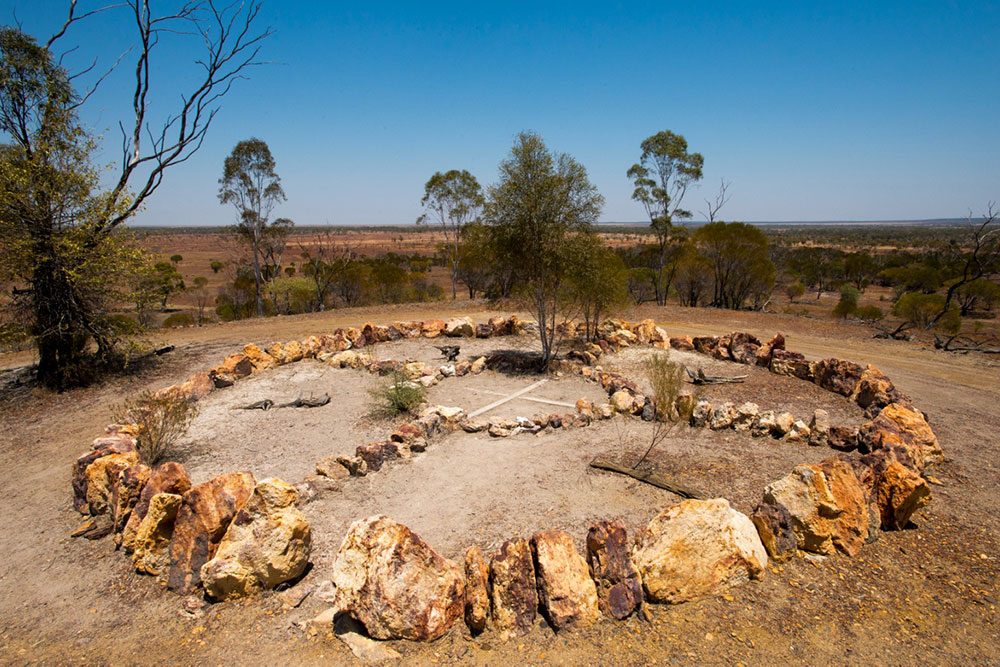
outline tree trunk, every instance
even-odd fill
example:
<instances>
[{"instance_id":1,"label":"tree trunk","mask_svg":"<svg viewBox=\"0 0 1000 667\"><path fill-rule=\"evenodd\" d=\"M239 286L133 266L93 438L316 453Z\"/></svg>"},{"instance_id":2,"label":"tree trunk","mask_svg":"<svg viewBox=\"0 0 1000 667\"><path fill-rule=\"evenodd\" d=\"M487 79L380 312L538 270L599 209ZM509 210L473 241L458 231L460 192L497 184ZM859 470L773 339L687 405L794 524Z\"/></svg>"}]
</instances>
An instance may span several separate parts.
<instances>
[{"instance_id":1,"label":"tree trunk","mask_svg":"<svg viewBox=\"0 0 1000 667\"><path fill-rule=\"evenodd\" d=\"M261 286L262 280L260 267L259 252L259 238L255 238L253 244L254 275L255 277L255 291L257 311L257 317L263 317Z\"/></svg>"}]
</instances>

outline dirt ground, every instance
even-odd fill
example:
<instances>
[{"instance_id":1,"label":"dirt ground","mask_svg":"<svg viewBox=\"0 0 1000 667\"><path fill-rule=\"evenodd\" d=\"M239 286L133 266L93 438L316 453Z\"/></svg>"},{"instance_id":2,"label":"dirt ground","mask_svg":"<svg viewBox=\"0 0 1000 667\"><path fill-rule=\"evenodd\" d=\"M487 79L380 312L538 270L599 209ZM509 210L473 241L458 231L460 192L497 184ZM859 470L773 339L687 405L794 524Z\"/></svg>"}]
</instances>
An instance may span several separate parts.
<instances>
[{"instance_id":1,"label":"dirt ground","mask_svg":"<svg viewBox=\"0 0 1000 667\"><path fill-rule=\"evenodd\" d=\"M583 631L556 635L541 622L527 637L501 644L488 632L474 641L458 628L433 644L393 643L409 662L491 664L831 663L840 664L996 664L1000 658L997 624L1000 469L1000 374L994 359L944 353L901 342L872 340L864 327L806 318L674 308L645 309L631 316L653 316L672 336L747 330L763 338L782 330L790 347L812 358L838 356L879 366L929 414L948 459L929 472L942 482L909 530L885 534L856 558L799 559L769 570L764 578L723 596L674 606L652 606L650 621L603 622ZM6 461L0 473L0 502L6 510L0 546L0 661L7 663L197 664L243 662L248 655L272 664L351 663L349 651L333 636L305 636L291 624L320 612L324 605L310 597L299 610L285 611L272 593L250 601L212 605L200 619L181 614L181 600L130 569L107 541L88 542L67 537L81 519L71 508L69 465L108 421L111 405L137 390L166 386L216 362L247 340L288 339L360 322L435 316L464 309L403 308L329 313L169 333L179 348L130 377L62 394L8 384L0 398L0 437ZM481 434L458 434L436 441L424 454L324 495L303 507L316 532L311 578L322 579L350 521L381 511L409 525L446 556L455 557L473 541L489 551L505 538L543 528L565 528L581 545L589 519L623 516L632 531L677 497L632 480L585 467L596 453L633 458L648 440L648 425L631 421L535 436L493 439ZM393 424L364 417L370 376L305 362L275 370L211 395L186 443L185 464L197 480L241 465L294 480L317 459L384 436ZM826 457L830 451L727 433L678 429L652 458L657 469L749 512L765 485L799 463ZM823 401L835 420L860 417L845 401L796 381L694 356L708 373L751 375L743 386L709 388L708 399L755 400L764 410L784 406L805 419ZM474 378L450 378L431 390L431 401L479 407L536 380L488 373ZM300 391L320 393L341 386L330 405L310 410L242 411L228 409L242 401L292 399ZM529 395L567 403L598 388L575 378L548 381ZM379 357L437 355L426 343L405 342L396 350L380 345ZM605 363L634 374L642 355L628 350ZM504 405L504 410L527 416L548 407L522 400ZM473 304L463 310L478 319L488 315ZM462 355L487 342L467 341Z\"/></svg>"}]
</instances>

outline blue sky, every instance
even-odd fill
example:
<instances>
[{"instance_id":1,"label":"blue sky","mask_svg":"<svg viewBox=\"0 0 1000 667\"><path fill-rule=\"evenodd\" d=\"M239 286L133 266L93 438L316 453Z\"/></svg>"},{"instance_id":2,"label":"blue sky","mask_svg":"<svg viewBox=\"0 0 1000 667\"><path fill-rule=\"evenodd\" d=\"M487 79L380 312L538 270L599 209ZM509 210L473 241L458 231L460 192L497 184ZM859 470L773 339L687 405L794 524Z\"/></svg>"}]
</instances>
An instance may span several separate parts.
<instances>
[{"instance_id":1,"label":"blue sky","mask_svg":"<svg viewBox=\"0 0 1000 667\"><path fill-rule=\"evenodd\" d=\"M135 222L139 224L230 224L235 215L215 198L224 158L239 140L257 135L270 145L289 200L275 212L303 224L406 224L416 220L424 183L435 170L468 169L485 185L492 183L515 134L528 128L544 136L549 147L581 161L606 200L603 221L644 220L624 172L637 160L642 139L665 128L681 134L705 157L705 179L684 201L694 211L703 210L724 177L733 197L721 215L730 220L868 220L952 217L983 211L988 201L1000 199L1000 2L726 3L720 2L594 3L363 3L264 0L262 19L276 29L263 54L272 64L254 70L227 98L200 153L172 173ZM66 60L72 67L96 57L108 65L131 41L126 15L110 12L76 26L63 43L80 47ZM103 162L116 161L117 123L131 102L126 66L106 81L83 114L84 121L107 138ZM58 28L68 2L55 0L4 0L0 19L10 24L15 14L28 32L44 38ZM192 63L184 51L157 62L154 113L167 111ZM105 3L80 0L81 10Z\"/></svg>"}]
</instances>

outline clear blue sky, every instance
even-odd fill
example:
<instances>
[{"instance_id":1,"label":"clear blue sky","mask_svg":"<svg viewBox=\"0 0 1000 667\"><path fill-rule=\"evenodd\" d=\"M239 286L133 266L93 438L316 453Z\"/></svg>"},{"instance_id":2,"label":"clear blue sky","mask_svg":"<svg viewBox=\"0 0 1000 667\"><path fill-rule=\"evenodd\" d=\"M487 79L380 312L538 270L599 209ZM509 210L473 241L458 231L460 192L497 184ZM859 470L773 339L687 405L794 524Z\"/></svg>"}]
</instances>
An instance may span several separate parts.
<instances>
[{"instance_id":1,"label":"clear blue sky","mask_svg":"<svg viewBox=\"0 0 1000 667\"><path fill-rule=\"evenodd\" d=\"M200 154L172 172L136 223L141 224L230 224L235 215L216 201L217 183L225 156L239 140L256 135L270 144L289 200L275 212L303 224L412 223L417 216L424 182L436 169L467 168L485 185L492 183L516 133L527 128L543 135L550 147L582 161L606 200L603 221L636 221L645 217L625 176L643 138L665 128L684 135L705 158L705 179L685 203L698 212L723 178L732 183L726 220L864 220L957 217L1000 198L1000 2L723 3L719 2L592 3L360 2L265 0L262 18L276 30L263 55L274 64L254 70L226 99ZM80 47L67 61L72 65L97 56L108 65L131 39L125 15L110 13L77 26L63 41ZM130 103L127 70L107 80L83 118L109 139L104 161L116 160L117 122ZM4 23L16 15L27 31L45 38L58 27L68 2L58 0L2 0ZM159 62L154 111L177 97L173 86L192 65L182 54ZM80 0L81 9L105 3Z\"/></svg>"}]
</instances>

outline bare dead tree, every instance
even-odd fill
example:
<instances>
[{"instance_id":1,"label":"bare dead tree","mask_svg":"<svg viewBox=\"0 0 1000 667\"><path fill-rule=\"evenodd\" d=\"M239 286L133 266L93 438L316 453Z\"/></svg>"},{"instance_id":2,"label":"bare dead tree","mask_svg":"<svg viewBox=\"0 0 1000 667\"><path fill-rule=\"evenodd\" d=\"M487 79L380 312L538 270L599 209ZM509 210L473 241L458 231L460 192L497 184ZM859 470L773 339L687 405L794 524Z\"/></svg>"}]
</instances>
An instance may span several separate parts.
<instances>
[{"instance_id":1,"label":"bare dead tree","mask_svg":"<svg viewBox=\"0 0 1000 667\"><path fill-rule=\"evenodd\" d=\"M930 329L949 311L957 291L965 285L981 278L989 278L1000 274L1000 213L995 202L989 202L985 213L980 220L974 219L970 211L967 223L970 231L971 250L964 258L960 277L948 287L942 309L925 325L925 329Z\"/></svg>"},{"instance_id":2,"label":"bare dead tree","mask_svg":"<svg viewBox=\"0 0 1000 667\"><path fill-rule=\"evenodd\" d=\"M727 183L724 179L720 179L720 186L719 190L715 196L714 200L705 200L708 210L700 213L707 219L709 223L714 223L719 212L729 200L732 196L728 193L728 189L731 183Z\"/></svg>"},{"instance_id":3,"label":"bare dead tree","mask_svg":"<svg viewBox=\"0 0 1000 667\"><path fill-rule=\"evenodd\" d=\"M327 297L346 271L348 267L356 258L356 252L345 242L339 244L334 234L326 230L315 242L308 245L299 242L300 255L303 259L302 270L304 274L315 282L315 301L314 310L321 311L325 309Z\"/></svg>"},{"instance_id":4,"label":"bare dead tree","mask_svg":"<svg viewBox=\"0 0 1000 667\"><path fill-rule=\"evenodd\" d=\"M132 99L133 116L128 120L119 122L122 139L121 171L106 199L104 219L96 231L113 229L129 219L160 186L165 170L188 160L199 149L219 109L220 100L230 91L235 81L246 78L244 74L248 68L263 64L258 58L262 42L274 32L269 28L256 30L261 4L234 2L220 8L214 0L195 0L186 2L174 13L154 15L149 0L133 0L77 15L75 11L77 0L71 0L67 18L60 30L46 42L48 50L76 24L100 12L125 6L134 21L138 43ZM166 34L197 36L205 46L205 54L195 62L202 70L202 74L190 88L181 94L179 106L156 128L148 120L148 100L156 82L151 75L151 57ZM81 104L92 94L103 77L81 99ZM122 202L130 186L135 188L123 206Z\"/></svg>"}]
</instances>

